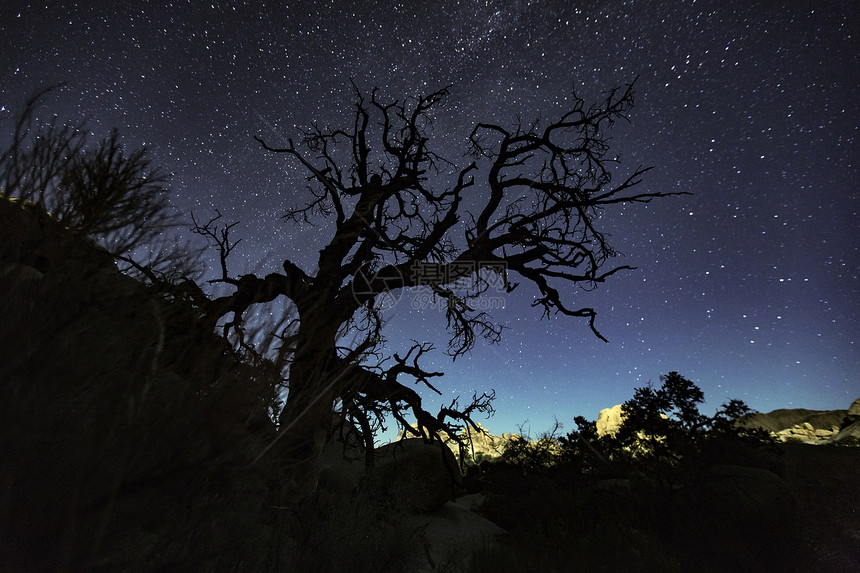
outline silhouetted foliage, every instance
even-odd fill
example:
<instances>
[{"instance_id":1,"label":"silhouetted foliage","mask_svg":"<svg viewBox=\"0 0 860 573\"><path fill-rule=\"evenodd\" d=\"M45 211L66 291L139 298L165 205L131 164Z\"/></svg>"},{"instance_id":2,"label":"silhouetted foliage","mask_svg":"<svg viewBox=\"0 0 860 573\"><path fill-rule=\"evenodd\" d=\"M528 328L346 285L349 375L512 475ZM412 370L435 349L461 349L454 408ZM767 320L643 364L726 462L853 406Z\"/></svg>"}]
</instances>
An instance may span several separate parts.
<instances>
[{"instance_id":1,"label":"silhouetted foliage","mask_svg":"<svg viewBox=\"0 0 860 573\"><path fill-rule=\"evenodd\" d=\"M722 405L713 416L707 416L699 412L698 405L704 402L704 394L696 385L676 372L659 377L663 385L656 389L650 385L636 389L633 398L625 403L622 408L624 422L615 437L619 446L634 458L647 458L672 463L704 454L708 447L727 440L758 442L767 438L761 433L736 426L734 420L753 411L740 400L732 399Z\"/></svg>"},{"instance_id":2,"label":"silhouetted foliage","mask_svg":"<svg viewBox=\"0 0 860 573\"><path fill-rule=\"evenodd\" d=\"M519 434L511 435L507 441L500 457L500 463L509 464L527 472L541 472L558 464L560 449L558 439L561 426L557 421L551 429L542 433L534 439L524 432L522 426L519 430Z\"/></svg>"},{"instance_id":3,"label":"silhouetted foliage","mask_svg":"<svg viewBox=\"0 0 860 573\"><path fill-rule=\"evenodd\" d=\"M594 474L600 472L606 472L609 468L608 456L618 448L611 437L598 436L596 422L587 420L584 416L577 416L573 418L577 429L565 435L559 436L560 451L559 456L559 464L571 469L580 474Z\"/></svg>"},{"instance_id":4,"label":"silhouetted foliage","mask_svg":"<svg viewBox=\"0 0 860 573\"><path fill-rule=\"evenodd\" d=\"M581 417L574 419L579 430L560 438L566 463L578 464L585 473L608 468L607 459L617 465L638 467L653 464L666 464L673 466L685 461L690 462L714 463L722 458L743 455L742 450L773 446L773 441L767 433L759 429L740 426L735 422L741 417L753 411L740 400L732 399L725 403L710 417L699 412L699 405L704 402L704 393L693 383L676 372L671 372L660 377L662 385L655 389L651 384L635 389L633 398L622 404L622 423L615 433L598 436L595 422L590 422Z\"/></svg>"},{"instance_id":5,"label":"silhouetted foliage","mask_svg":"<svg viewBox=\"0 0 860 573\"><path fill-rule=\"evenodd\" d=\"M551 442L515 439L508 453L495 464L487 465L483 477L487 501L481 511L510 532L500 553L483 555L475 571L515 571L534 566L542 570L723 571L736 569L801 571L810 569L809 554L798 544L796 505L787 482L771 471L773 442L767 433L736 426L735 421L751 410L739 400L730 400L709 417L698 410L705 397L697 386L676 372L661 376L661 387L646 386L635 390L634 397L623 404L623 422L616 432L598 435L596 423L576 416L577 430L556 438L558 425L542 437L553 437Z\"/></svg>"},{"instance_id":6,"label":"silhouetted foliage","mask_svg":"<svg viewBox=\"0 0 860 573\"><path fill-rule=\"evenodd\" d=\"M42 89L27 100L14 122L9 144L0 154L0 197L36 206L75 234L93 239L113 256L125 263L133 273L144 278L179 279L196 276L200 270L200 249L172 239L170 231L179 224L178 215L169 204L167 187L168 177L153 167L146 148L126 151L116 130L94 145L90 143L86 124L61 124L55 115L45 122L37 117L42 99L58 86Z\"/></svg>"}]
</instances>

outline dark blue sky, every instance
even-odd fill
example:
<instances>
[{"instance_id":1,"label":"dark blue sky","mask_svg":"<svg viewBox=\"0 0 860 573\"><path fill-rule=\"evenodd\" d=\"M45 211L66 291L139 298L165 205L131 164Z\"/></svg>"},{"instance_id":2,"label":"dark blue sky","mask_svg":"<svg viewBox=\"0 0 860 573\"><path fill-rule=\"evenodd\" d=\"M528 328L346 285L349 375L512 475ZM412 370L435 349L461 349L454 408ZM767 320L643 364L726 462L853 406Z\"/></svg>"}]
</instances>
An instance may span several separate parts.
<instances>
[{"instance_id":1,"label":"dark blue sky","mask_svg":"<svg viewBox=\"0 0 860 573\"><path fill-rule=\"evenodd\" d=\"M494 313L509 328L499 346L480 346L453 364L439 352L426 364L445 371L443 399L495 387L497 416L486 424L498 434L528 420L533 431L547 429L555 416L569 427L574 414L595 418L599 410L631 397L634 388L675 369L703 388L710 408L733 396L764 412L779 407L845 408L860 395L858 340L860 158L860 11L848 2L764 3L728 1L692 2L444 1L436 2L316 2L256 3L44 2L0 7L0 120L6 124L26 96L41 85L65 81L68 87L49 97L43 110L73 121L87 116L95 133L119 126L129 145L148 144L158 164L173 174L174 203L205 218L219 208L226 219L242 221L234 272L275 269L284 257L308 265L326 238L316 229L285 226L279 215L302 200L304 173L283 157L267 156L251 138L258 133L276 144L309 124L348 125L351 100L350 77L364 90L378 85L387 97L398 98L451 85L451 94L435 125L436 147L449 159L462 164L466 138L476 121L510 122L560 113L573 87L588 100L639 75L631 125L618 125L612 143L627 169L654 164L642 188L694 193L606 212L602 222L633 271L617 275L595 293L571 292L571 300L599 311L597 325L610 343L593 338L584 321L562 317L541 321L529 304L535 292L522 288L504 297L505 308ZM444 349L443 317L437 311L412 309L419 292L409 292L393 310L387 334L393 349L405 350L406 338L433 339Z\"/></svg>"}]
</instances>

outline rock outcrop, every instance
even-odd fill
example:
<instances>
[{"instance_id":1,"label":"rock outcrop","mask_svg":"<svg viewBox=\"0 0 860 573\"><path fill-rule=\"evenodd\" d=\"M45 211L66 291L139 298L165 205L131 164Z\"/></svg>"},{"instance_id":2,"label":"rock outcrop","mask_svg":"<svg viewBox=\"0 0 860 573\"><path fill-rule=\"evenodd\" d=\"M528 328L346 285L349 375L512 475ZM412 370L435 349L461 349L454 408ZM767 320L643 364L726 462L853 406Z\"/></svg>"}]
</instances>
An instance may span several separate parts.
<instances>
[{"instance_id":1,"label":"rock outcrop","mask_svg":"<svg viewBox=\"0 0 860 573\"><path fill-rule=\"evenodd\" d=\"M416 513L425 513L438 509L458 493L461 482L459 466L451 451L437 443L427 444L422 439L410 438L382 446L375 451L375 465L368 474L372 487L383 492L383 496L397 507Z\"/></svg>"},{"instance_id":2,"label":"rock outcrop","mask_svg":"<svg viewBox=\"0 0 860 573\"><path fill-rule=\"evenodd\" d=\"M476 423L478 430L468 427L459 433L459 442L445 432L440 432L440 437L453 454L457 460L478 461L482 459L495 458L501 456L511 439L520 438L519 434L504 433L500 436L492 434L480 423ZM403 436L403 430L397 434L397 440L401 440Z\"/></svg>"},{"instance_id":3,"label":"rock outcrop","mask_svg":"<svg viewBox=\"0 0 860 573\"><path fill-rule=\"evenodd\" d=\"M496 524L472 511L483 500L483 496L474 494L467 496L463 496L454 501L449 501L433 512L410 517L405 523L420 531L424 548L423 555L417 555L416 563L410 570L419 573L439 571L447 571L453 573L467 573L473 570L473 562L476 550L485 552L498 546L498 537L504 530Z\"/></svg>"},{"instance_id":4,"label":"rock outcrop","mask_svg":"<svg viewBox=\"0 0 860 573\"><path fill-rule=\"evenodd\" d=\"M830 443L841 444L850 439L854 441L856 446L860 439L860 421L856 421L849 424L844 427L835 435L830 439Z\"/></svg>"},{"instance_id":5,"label":"rock outcrop","mask_svg":"<svg viewBox=\"0 0 860 573\"><path fill-rule=\"evenodd\" d=\"M856 399L849 408L847 414L848 416L853 418L860 419L860 398Z\"/></svg>"},{"instance_id":6,"label":"rock outcrop","mask_svg":"<svg viewBox=\"0 0 860 573\"><path fill-rule=\"evenodd\" d=\"M846 416L838 433L830 439L831 442L844 444L846 440L852 440L855 445L860 442L860 397L852 403L849 408Z\"/></svg>"},{"instance_id":7,"label":"rock outcrop","mask_svg":"<svg viewBox=\"0 0 860 573\"><path fill-rule=\"evenodd\" d=\"M758 427L770 432L773 437L782 442L792 441L813 444L828 443L839 435L850 410L828 410L824 411L803 409L778 409L767 413L758 413L750 414L739 419L738 424L743 427L752 428ZM843 433L843 438L848 435Z\"/></svg>"},{"instance_id":8,"label":"rock outcrop","mask_svg":"<svg viewBox=\"0 0 860 573\"><path fill-rule=\"evenodd\" d=\"M622 410L622 403L609 408L607 408L600 411L596 423L596 428L598 436L615 435L623 423L624 418Z\"/></svg>"},{"instance_id":9,"label":"rock outcrop","mask_svg":"<svg viewBox=\"0 0 860 573\"><path fill-rule=\"evenodd\" d=\"M505 433L500 436L493 435L478 422L479 431L467 427L460 435L464 445L464 454L473 460L478 460L482 458L489 458L498 457L504 450L506 444L512 437L518 435ZM451 448L457 457L460 457L459 447Z\"/></svg>"},{"instance_id":10,"label":"rock outcrop","mask_svg":"<svg viewBox=\"0 0 860 573\"><path fill-rule=\"evenodd\" d=\"M266 481L248 471L238 480L232 468L247 466L275 434L252 371L232 354L224 339L198 325L195 309L180 301L170 300L119 270L105 250L71 232L36 205L0 198L0 451L4 452L0 472L0 555L9 570L84 570L96 565L104 570L182 568L181 559L237 539L250 555L258 551L257 540L244 545L245 536L264 540L253 512L237 512L238 507L265 507ZM187 531L192 510L206 516L216 504L225 517L222 524L212 517L200 528L212 526L208 538L194 547L186 538L174 552L164 548Z\"/></svg>"},{"instance_id":11,"label":"rock outcrop","mask_svg":"<svg viewBox=\"0 0 860 573\"><path fill-rule=\"evenodd\" d=\"M336 437L327 443L322 456L321 493L327 496L338 496L349 495L360 487L373 492L383 501L392 507L414 513L424 513L436 510L461 492L462 481L459 464L450 448L437 442L425 443L421 438L408 438L382 445L374 450L373 467L367 468L363 447L349 440L345 443Z\"/></svg>"}]
</instances>

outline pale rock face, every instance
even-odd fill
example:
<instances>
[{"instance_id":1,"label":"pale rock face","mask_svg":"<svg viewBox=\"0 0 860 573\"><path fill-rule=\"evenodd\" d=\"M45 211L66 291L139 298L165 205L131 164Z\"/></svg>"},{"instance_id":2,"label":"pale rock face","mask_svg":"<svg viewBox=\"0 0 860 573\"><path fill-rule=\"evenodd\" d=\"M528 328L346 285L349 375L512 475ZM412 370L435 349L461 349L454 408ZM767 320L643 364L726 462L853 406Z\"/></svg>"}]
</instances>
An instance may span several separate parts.
<instances>
[{"instance_id":1,"label":"pale rock face","mask_svg":"<svg viewBox=\"0 0 860 573\"><path fill-rule=\"evenodd\" d=\"M598 436L602 437L606 435L615 435L623 423L624 417L622 411L622 403L609 408L607 408L600 411L596 423L596 428Z\"/></svg>"},{"instance_id":2,"label":"pale rock face","mask_svg":"<svg viewBox=\"0 0 860 573\"><path fill-rule=\"evenodd\" d=\"M518 438L519 434L504 433L500 436L492 435L482 424L477 423L479 430L468 427L458 434L462 442L462 453L460 444L445 432L440 432L440 437L458 461L462 455L466 458L475 459L482 456L489 457L499 457L504 450L506 445L511 439ZM395 441L403 440L403 434L401 430Z\"/></svg>"},{"instance_id":3,"label":"pale rock face","mask_svg":"<svg viewBox=\"0 0 860 573\"><path fill-rule=\"evenodd\" d=\"M860 440L860 397L854 401L847 412L846 421L850 422L835 435L831 439L832 442L838 442L847 438L851 438Z\"/></svg>"},{"instance_id":4,"label":"pale rock face","mask_svg":"<svg viewBox=\"0 0 860 573\"><path fill-rule=\"evenodd\" d=\"M828 428L815 428L810 423L806 422L801 424L797 424L789 428L784 429L774 433L775 437L780 441L801 441L807 443L817 443L831 438L837 434L839 430L839 426L832 426Z\"/></svg>"},{"instance_id":5,"label":"pale rock face","mask_svg":"<svg viewBox=\"0 0 860 573\"><path fill-rule=\"evenodd\" d=\"M475 458L481 455L493 457L498 456L504 449L505 443L511 439L512 434L504 434L501 437L490 434L479 422L478 426L484 433L468 428L461 433L461 437L465 439L465 455ZM457 450L454 455L458 455ZM455 450L460 449L455 447Z\"/></svg>"}]
</instances>

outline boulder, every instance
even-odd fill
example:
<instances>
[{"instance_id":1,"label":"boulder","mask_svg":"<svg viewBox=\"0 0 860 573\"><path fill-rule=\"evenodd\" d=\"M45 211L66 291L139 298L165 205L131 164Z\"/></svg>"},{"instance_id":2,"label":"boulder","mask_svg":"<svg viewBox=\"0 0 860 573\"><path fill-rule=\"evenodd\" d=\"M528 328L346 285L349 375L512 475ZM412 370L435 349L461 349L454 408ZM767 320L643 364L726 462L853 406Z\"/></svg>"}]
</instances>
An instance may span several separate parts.
<instances>
[{"instance_id":1,"label":"boulder","mask_svg":"<svg viewBox=\"0 0 860 573\"><path fill-rule=\"evenodd\" d=\"M376 450L375 466L368 475L369 481L372 485L384 498L395 506L411 512L422 513L436 510L452 499L459 490L462 480L457 462L451 450L438 442L427 443L417 438L411 438L384 445Z\"/></svg>"},{"instance_id":2,"label":"boulder","mask_svg":"<svg viewBox=\"0 0 860 573\"><path fill-rule=\"evenodd\" d=\"M823 443L836 435L839 430L839 426L835 425L828 428L815 428L809 422L801 424L772 433L779 441L796 441L813 444L818 443Z\"/></svg>"},{"instance_id":3,"label":"boulder","mask_svg":"<svg viewBox=\"0 0 860 573\"><path fill-rule=\"evenodd\" d=\"M853 402L849 408L847 414L847 416L860 418L860 398L859 398Z\"/></svg>"},{"instance_id":4,"label":"boulder","mask_svg":"<svg viewBox=\"0 0 860 573\"><path fill-rule=\"evenodd\" d=\"M498 546L497 537L504 531L501 527L471 510L483 500L477 495L459 497L457 501L449 501L433 512L421 515L411 516L406 519L407 525L421 532L424 549L421 555L416 555L414 566L409 570L419 572L447 571L451 573L467 573L473 570L474 559L477 552L487 552Z\"/></svg>"},{"instance_id":5,"label":"boulder","mask_svg":"<svg viewBox=\"0 0 860 573\"><path fill-rule=\"evenodd\" d=\"M776 557L795 541L797 517L797 503L789 483L766 469L729 465L716 465L709 468L690 485L677 493L674 509L676 531L685 543L697 546L714 558L728 560L714 570L728 566L733 552L753 547L762 557Z\"/></svg>"}]
</instances>

